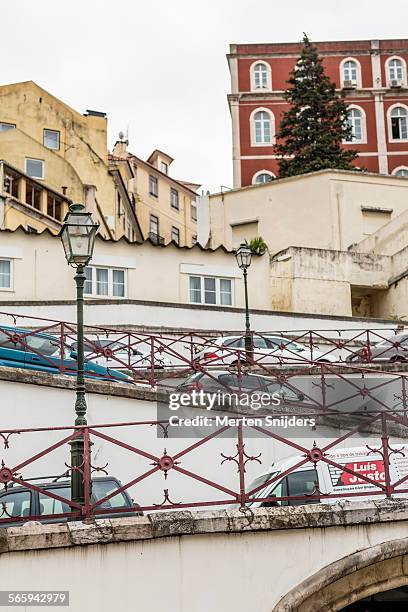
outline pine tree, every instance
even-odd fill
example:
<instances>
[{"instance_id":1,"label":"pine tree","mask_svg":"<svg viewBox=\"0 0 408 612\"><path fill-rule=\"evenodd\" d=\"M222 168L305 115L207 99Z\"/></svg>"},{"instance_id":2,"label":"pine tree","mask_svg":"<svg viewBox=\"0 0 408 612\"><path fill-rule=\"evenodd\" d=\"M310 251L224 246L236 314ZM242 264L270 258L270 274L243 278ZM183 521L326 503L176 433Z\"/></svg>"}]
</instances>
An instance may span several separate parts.
<instances>
[{"instance_id":1,"label":"pine tree","mask_svg":"<svg viewBox=\"0 0 408 612\"><path fill-rule=\"evenodd\" d=\"M317 48L312 44L304 33L302 53L288 81L290 86L285 93L285 98L291 105L288 111L283 114L276 142L275 153L280 156L279 163L279 176L284 177L307 173L327 168L348 169L357 170L351 163L357 156L357 151L341 148L342 140L351 141L352 135L351 128L347 121L347 103L335 92L335 85L325 73L321 58L319 58Z\"/></svg>"}]
</instances>

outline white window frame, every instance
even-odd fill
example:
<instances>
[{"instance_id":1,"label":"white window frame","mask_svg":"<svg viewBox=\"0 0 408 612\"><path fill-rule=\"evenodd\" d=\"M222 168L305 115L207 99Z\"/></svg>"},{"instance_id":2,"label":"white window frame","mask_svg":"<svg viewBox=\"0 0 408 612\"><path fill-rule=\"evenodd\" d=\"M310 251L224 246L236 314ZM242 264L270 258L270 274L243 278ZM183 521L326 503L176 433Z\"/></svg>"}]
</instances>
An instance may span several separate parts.
<instances>
[{"instance_id":1,"label":"white window frame","mask_svg":"<svg viewBox=\"0 0 408 612\"><path fill-rule=\"evenodd\" d=\"M205 275L189 274L188 287L188 296L190 305L191 304L218 307L220 306L225 307L234 307L235 300L234 291L234 279L232 278L211 276L212 275ZM205 296L204 279L207 278L215 279L216 299L215 304L205 302ZM220 288L222 280L226 280L230 281L231 291L231 304L221 304L221 292ZM195 302L191 300L191 294L190 279L193 278L200 278L200 282L201 302Z\"/></svg>"},{"instance_id":2,"label":"white window frame","mask_svg":"<svg viewBox=\"0 0 408 612\"><path fill-rule=\"evenodd\" d=\"M160 171L164 174L168 175L168 164L166 162L162 161L160 163Z\"/></svg>"},{"instance_id":3,"label":"white window frame","mask_svg":"<svg viewBox=\"0 0 408 612\"><path fill-rule=\"evenodd\" d=\"M252 178L252 183L253 185L258 184L256 185L269 184L267 183L258 183L256 179L261 175L265 174L270 176L272 179L276 178L276 175L269 170L263 169L265 170L261 170L255 173Z\"/></svg>"},{"instance_id":4,"label":"white window frame","mask_svg":"<svg viewBox=\"0 0 408 612\"><path fill-rule=\"evenodd\" d=\"M399 178L408 178L408 166L401 165L393 169L392 174L392 176L396 176ZM405 170L407 173L407 177L399 176L397 174L398 170L399 172L401 170Z\"/></svg>"},{"instance_id":5,"label":"white window frame","mask_svg":"<svg viewBox=\"0 0 408 612\"><path fill-rule=\"evenodd\" d=\"M388 108L387 115L388 137L388 141L391 143L404 143L408 142L408 106L402 103L398 102ZM394 109L399 107L404 108L407 113L407 138L402 138L396 139L392 137L392 119L391 114Z\"/></svg>"},{"instance_id":6,"label":"white window frame","mask_svg":"<svg viewBox=\"0 0 408 612\"><path fill-rule=\"evenodd\" d=\"M46 148L50 150L58 151L60 150L61 140L61 135L59 130L55 130L48 128L44 128L43 133L43 144ZM58 146L56 147L50 147L45 144L46 138L46 134L47 132L54 133L58 135Z\"/></svg>"},{"instance_id":7,"label":"white window frame","mask_svg":"<svg viewBox=\"0 0 408 612\"><path fill-rule=\"evenodd\" d=\"M0 292L2 291L9 292L13 292L14 290L14 261L12 258L8 257L0 257L0 261L8 261L10 265L10 286L8 287L1 287L0 285Z\"/></svg>"},{"instance_id":8,"label":"white window frame","mask_svg":"<svg viewBox=\"0 0 408 612\"><path fill-rule=\"evenodd\" d=\"M37 180L39 180L44 179L45 173L45 161L37 158L32 158L28 157L26 158L25 159L25 174L31 178ZM28 161L41 162L42 171L42 175L40 176L33 176L27 173L27 162L30 162Z\"/></svg>"},{"instance_id":9,"label":"white window frame","mask_svg":"<svg viewBox=\"0 0 408 612\"><path fill-rule=\"evenodd\" d=\"M149 195L152 197L158 198L159 192L159 181L158 177L153 174L149 174ZM152 185L156 185L155 186L156 191L152 190ZM155 179L155 183L154 180L151 179Z\"/></svg>"},{"instance_id":10,"label":"white window frame","mask_svg":"<svg viewBox=\"0 0 408 612\"><path fill-rule=\"evenodd\" d=\"M275 116L271 110L263 107L260 107L253 110L250 116L250 129L251 147L268 147L275 144ZM270 141L256 142L256 133L255 124L257 120L255 120L255 115L260 112L265 112L269 116L270 124Z\"/></svg>"},{"instance_id":11,"label":"white window frame","mask_svg":"<svg viewBox=\"0 0 408 612\"><path fill-rule=\"evenodd\" d=\"M86 267L92 270L92 293L85 292L86 282L85 280L84 291L84 295L89 296L93 298L104 299L126 299L127 297L128 284L127 273L128 272L127 268L116 267L112 267L96 265L91 265ZM96 270L99 269L108 270L108 295L103 295L97 294L97 275ZM124 273L124 296L117 296L113 295L113 271L120 271Z\"/></svg>"},{"instance_id":12,"label":"white window frame","mask_svg":"<svg viewBox=\"0 0 408 612\"><path fill-rule=\"evenodd\" d=\"M340 82L342 89L344 86L344 82L347 80L353 80L351 79L345 79L344 75L345 63L352 62L356 64L357 73L356 86L358 88L362 88L362 74L360 61L353 57L345 57L341 62L339 67L340 71Z\"/></svg>"},{"instance_id":13,"label":"white window frame","mask_svg":"<svg viewBox=\"0 0 408 612\"><path fill-rule=\"evenodd\" d=\"M256 60L258 61L253 62L250 68L250 79L251 91L258 92L268 91L272 91L272 79L271 68L270 64L266 62L261 60ZM266 80L266 85L262 87L257 87L255 83L255 69L257 65L262 65L265 67L267 75Z\"/></svg>"},{"instance_id":14,"label":"white window frame","mask_svg":"<svg viewBox=\"0 0 408 612\"><path fill-rule=\"evenodd\" d=\"M349 145L358 144L367 144L367 136L366 119L366 115L365 110L361 107L357 105L352 104L348 106L348 111L356 110L361 113L361 139L352 138L352 140L344 140L342 144L351 144Z\"/></svg>"},{"instance_id":15,"label":"white window frame","mask_svg":"<svg viewBox=\"0 0 408 612\"><path fill-rule=\"evenodd\" d=\"M402 77L401 82L402 86L407 86L407 65L405 59L399 56L392 56L386 59L385 65L386 81L388 87L390 87L392 80L390 76L390 63L394 60L399 60L402 65Z\"/></svg>"}]
</instances>

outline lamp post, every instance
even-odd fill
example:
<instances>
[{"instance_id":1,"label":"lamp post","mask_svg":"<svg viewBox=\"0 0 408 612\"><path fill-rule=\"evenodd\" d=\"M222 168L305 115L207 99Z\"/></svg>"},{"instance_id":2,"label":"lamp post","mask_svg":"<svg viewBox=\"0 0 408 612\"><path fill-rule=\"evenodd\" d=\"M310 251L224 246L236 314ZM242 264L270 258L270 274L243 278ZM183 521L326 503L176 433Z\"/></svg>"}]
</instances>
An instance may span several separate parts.
<instances>
[{"instance_id":1,"label":"lamp post","mask_svg":"<svg viewBox=\"0 0 408 612\"><path fill-rule=\"evenodd\" d=\"M246 243L242 243L237 250L235 255L238 266L243 272L245 295L245 345L247 362L252 360L252 346L250 328L250 324L248 300L247 271L251 264L252 252Z\"/></svg>"},{"instance_id":2,"label":"lamp post","mask_svg":"<svg viewBox=\"0 0 408 612\"><path fill-rule=\"evenodd\" d=\"M60 234L68 264L77 269L75 277L77 292L77 363L75 411L76 413L75 426L83 426L87 425L86 415L87 407L85 396L84 363L84 341L83 298L85 279L85 269L92 257L95 239L99 224L93 222L91 213L86 212L83 204L71 204L65 218ZM83 464L84 446L84 439L82 435L70 441L71 449L71 491L72 501L82 504L84 503L84 487L83 476L80 470Z\"/></svg>"}]
</instances>

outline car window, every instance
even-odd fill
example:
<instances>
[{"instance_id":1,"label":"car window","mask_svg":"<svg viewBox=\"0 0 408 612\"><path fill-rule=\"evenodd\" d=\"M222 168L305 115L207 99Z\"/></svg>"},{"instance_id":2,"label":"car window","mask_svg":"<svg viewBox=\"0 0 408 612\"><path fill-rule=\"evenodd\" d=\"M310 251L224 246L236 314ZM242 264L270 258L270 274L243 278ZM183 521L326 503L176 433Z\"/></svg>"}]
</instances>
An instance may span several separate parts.
<instances>
[{"instance_id":1,"label":"car window","mask_svg":"<svg viewBox=\"0 0 408 612\"><path fill-rule=\"evenodd\" d=\"M258 336L254 336L253 343L254 348L259 348L263 349L268 347L264 338Z\"/></svg>"},{"instance_id":2,"label":"car window","mask_svg":"<svg viewBox=\"0 0 408 612\"><path fill-rule=\"evenodd\" d=\"M12 336L14 332L12 330L8 330L8 334L3 331L0 330L0 348L5 348L21 350L21 345L12 342L10 338L10 336Z\"/></svg>"},{"instance_id":3,"label":"car window","mask_svg":"<svg viewBox=\"0 0 408 612\"><path fill-rule=\"evenodd\" d=\"M197 372L188 378L183 384L189 384L197 382L202 378L204 374L201 372Z\"/></svg>"},{"instance_id":4,"label":"car window","mask_svg":"<svg viewBox=\"0 0 408 612\"><path fill-rule=\"evenodd\" d=\"M71 511L71 506L51 497L49 497L42 492L39 493L40 513L41 515L56 514L63 513ZM44 487L45 490L53 493L54 494L67 499L71 500L71 490L70 486L64 487L57 487Z\"/></svg>"},{"instance_id":5,"label":"car window","mask_svg":"<svg viewBox=\"0 0 408 612\"><path fill-rule=\"evenodd\" d=\"M284 400L291 401L299 401L299 397L297 393L289 387L285 385L281 385L275 382L267 384L267 392L271 394L278 393L280 397Z\"/></svg>"},{"instance_id":6,"label":"car window","mask_svg":"<svg viewBox=\"0 0 408 612\"><path fill-rule=\"evenodd\" d=\"M43 355L50 356L57 354L58 355L60 351L60 343L58 338L53 339L37 335L30 335L23 338L22 341L26 343L28 347L34 350L34 351Z\"/></svg>"},{"instance_id":7,"label":"car window","mask_svg":"<svg viewBox=\"0 0 408 612\"><path fill-rule=\"evenodd\" d=\"M243 375L239 377L235 374L226 374L224 375L220 375L218 379L221 384L227 386L244 389L259 390L264 390L263 378L253 375Z\"/></svg>"},{"instance_id":8,"label":"car window","mask_svg":"<svg viewBox=\"0 0 408 612\"><path fill-rule=\"evenodd\" d=\"M114 481L93 481L93 494L96 501L101 499L108 495L114 491L118 488L118 484ZM129 503L126 497L123 493L119 493L108 500L99 505L98 504L98 508L110 508L129 507Z\"/></svg>"},{"instance_id":9,"label":"car window","mask_svg":"<svg viewBox=\"0 0 408 612\"><path fill-rule=\"evenodd\" d=\"M245 348L245 343L244 338L240 337L238 338L230 338L223 341L223 346L230 348Z\"/></svg>"},{"instance_id":10,"label":"car window","mask_svg":"<svg viewBox=\"0 0 408 612\"><path fill-rule=\"evenodd\" d=\"M0 518L4 519L10 516L15 517L22 516L26 516L30 514L31 494L29 491L15 491L6 494L0 497Z\"/></svg>"},{"instance_id":11,"label":"car window","mask_svg":"<svg viewBox=\"0 0 408 612\"><path fill-rule=\"evenodd\" d=\"M287 477L288 495L291 496L303 495L307 494L310 495L315 491L316 483L318 480L317 471L314 469L290 473ZM317 499L309 500L291 500L288 505L299 505L309 503L317 503Z\"/></svg>"},{"instance_id":12,"label":"car window","mask_svg":"<svg viewBox=\"0 0 408 612\"><path fill-rule=\"evenodd\" d=\"M270 348L284 347L287 351L288 350L296 352L301 352L305 350L305 347L297 343L291 341L287 339L279 337L267 337L266 340L267 346Z\"/></svg>"},{"instance_id":13,"label":"car window","mask_svg":"<svg viewBox=\"0 0 408 612\"><path fill-rule=\"evenodd\" d=\"M260 497L285 497L288 495L287 488L287 478L283 478L283 479L273 486L272 490L268 488L262 491ZM272 501L268 501L262 502L261 507L267 507L279 505L286 506L288 505L288 501L283 500L283 501L276 502Z\"/></svg>"}]
</instances>

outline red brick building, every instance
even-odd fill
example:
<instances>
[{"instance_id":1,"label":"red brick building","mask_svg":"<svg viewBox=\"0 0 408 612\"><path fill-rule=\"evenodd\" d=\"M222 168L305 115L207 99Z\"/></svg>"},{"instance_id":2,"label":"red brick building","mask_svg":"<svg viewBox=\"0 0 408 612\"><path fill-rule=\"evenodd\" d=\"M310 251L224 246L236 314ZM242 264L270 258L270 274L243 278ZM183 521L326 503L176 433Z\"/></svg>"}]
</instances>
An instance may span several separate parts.
<instances>
[{"instance_id":1,"label":"red brick building","mask_svg":"<svg viewBox=\"0 0 408 612\"><path fill-rule=\"evenodd\" d=\"M343 91L350 109L349 120L353 129L353 142L343 144L360 152L355 164L373 172L408 176L408 84L407 80L408 40L372 40L368 41L345 41L316 43L327 73L336 84L339 92ZM283 97L287 79L299 56L301 49L301 43L275 43L271 44L254 44L230 45L228 60L231 77L231 93L228 97L232 121L234 186L238 187L267 181L277 174L278 163L273 151L275 136L282 114L288 106Z\"/></svg>"}]
</instances>

